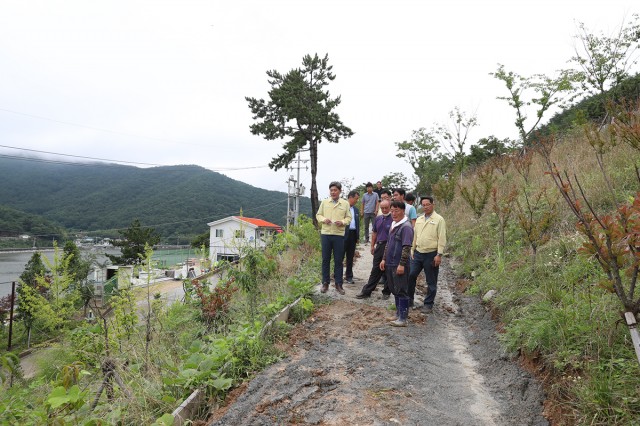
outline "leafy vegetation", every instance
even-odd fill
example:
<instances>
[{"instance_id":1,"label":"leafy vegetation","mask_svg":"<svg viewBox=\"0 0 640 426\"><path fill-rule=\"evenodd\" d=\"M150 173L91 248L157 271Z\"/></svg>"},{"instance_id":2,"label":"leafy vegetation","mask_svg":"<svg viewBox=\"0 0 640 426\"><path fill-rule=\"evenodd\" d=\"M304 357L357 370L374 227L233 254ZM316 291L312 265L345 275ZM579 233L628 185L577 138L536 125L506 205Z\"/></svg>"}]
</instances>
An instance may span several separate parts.
<instances>
[{"instance_id":1,"label":"leafy vegetation","mask_svg":"<svg viewBox=\"0 0 640 426\"><path fill-rule=\"evenodd\" d=\"M38 167L24 167L24 161L0 158L0 199L5 207L0 207L0 223L6 223L1 228L12 232L45 235L51 241L50 234L64 234L63 227L70 233L117 237L118 230L127 228L135 217L146 225L153 226L162 237L162 242L175 244L180 239L184 244L208 229L205 223L239 213L241 208L247 216L255 215L277 224L285 224L287 195L281 192L269 191L251 186L198 166L172 166L141 169L135 167L97 163L88 168L71 165L39 163ZM301 212L307 214L311 211L308 197L301 200Z\"/></svg>"},{"instance_id":2,"label":"leafy vegetation","mask_svg":"<svg viewBox=\"0 0 640 426\"><path fill-rule=\"evenodd\" d=\"M297 298L302 297L290 317L296 321L303 321L313 310L312 288L319 279L319 235L310 220L301 217L299 226L277 236L265 251L248 250L237 267L227 263L215 287L205 280L189 282L184 303L178 301L169 306L153 297L148 289L146 307L141 311L133 291L124 288L111 298L110 306L91 305L99 319L91 323L78 323L65 327L61 342L46 350L36 378L22 379L15 355L1 352L0 385L0 424L172 424L171 412L196 388L204 393L208 407L215 407L229 391L281 356L275 344L287 326L264 328L267 320ZM69 261L49 266L59 277L64 277ZM36 281L48 271L32 261ZM151 251L146 250L146 267L150 268ZM256 278L248 278L245 274L256 273Z\"/></svg>"},{"instance_id":3,"label":"leafy vegetation","mask_svg":"<svg viewBox=\"0 0 640 426\"><path fill-rule=\"evenodd\" d=\"M283 74L275 70L267 71L271 87L268 100L245 97L256 122L250 126L252 134L262 136L267 140L276 140L291 138L283 143L284 152L272 159L269 166L275 170L286 167L295 160L296 154L303 150L309 150L311 170L311 211L315 213L319 206L318 192L316 183L318 152L318 146L322 141L336 143L353 135L352 130L343 124L335 110L341 104L341 96L332 98L326 87L335 77L327 55L322 59L317 54L303 56L302 66ZM313 221L317 226L315 215L312 215Z\"/></svg>"}]
</instances>

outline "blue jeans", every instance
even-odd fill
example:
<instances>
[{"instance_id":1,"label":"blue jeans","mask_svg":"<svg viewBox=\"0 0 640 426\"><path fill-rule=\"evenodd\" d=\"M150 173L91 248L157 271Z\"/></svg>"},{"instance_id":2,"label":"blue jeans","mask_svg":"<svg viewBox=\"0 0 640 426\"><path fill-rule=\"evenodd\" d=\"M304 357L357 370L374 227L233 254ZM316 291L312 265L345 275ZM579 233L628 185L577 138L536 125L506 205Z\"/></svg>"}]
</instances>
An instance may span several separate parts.
<instances>
[{"instance_id":1,"label":"blue jeans","mask_svg":"<svg viewBox=\"0 0 640 426\"><path fill-rule=\"evenodd\" d=\"M334 266L334 278L336 286L342 286L343 282L343 268L344 246L344 235L323 235L321 237L322 259L322 283L330 283L330 266L331 256L333 252Z\"/></svg>"},{"instance_id":2,"label":"blue jeans","mask_svg":"<svg viewBox=\"0 0 640 426\"><path fill-rule=\"evenodd\" d=\"M435 251L428 253L421 253L415 250L414 256L410 263L409 282L409 296L410 302L413 302L415 291L417 278L421 271L424 270L428 290L423 303L427 306L433 306L435 297L437 292L437 283L439 268L434 266L434 261L437 251Z\"/></svg>"}]
</instances>

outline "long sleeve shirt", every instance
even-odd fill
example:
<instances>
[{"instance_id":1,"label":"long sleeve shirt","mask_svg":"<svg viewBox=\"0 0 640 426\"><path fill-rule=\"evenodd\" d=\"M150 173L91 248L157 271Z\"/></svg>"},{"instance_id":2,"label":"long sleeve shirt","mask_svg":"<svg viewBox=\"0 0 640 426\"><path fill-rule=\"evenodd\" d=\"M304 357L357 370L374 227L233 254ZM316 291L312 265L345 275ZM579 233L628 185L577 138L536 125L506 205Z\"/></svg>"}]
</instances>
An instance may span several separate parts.
<instances>
[{"instance_id":1,"label":"long sleeve shirt","mask_svg":"<svg viewBox=\"0 0 640 426\"><path fill-rule=\"evenodd\" d=\"M417 218L414 229L414 237L412 247L412 252L417 251L421 253L429 253L435 251L439 253L444 253L446 242L446 224L444 219L434 211L428 219L423 214Z\"/></svg>"},{"instance_id":2,"label":"long sleeve shirt","mask_svg":"<svg viewBox=\"0 0 640 426\"><path fill-rule=\"evenodd\" d=\"M351 219L350 206L347 200L340 198L336 201L331 198L327 198L321 202L320 206L316 215L316 218L321 225L321 234L326 235L339 235L343 236L345 232L345 226L349 226ZM323 223L327 218L331 220L330 224ZM341 221L342 225L336 225L336 221Z\"/></svg>"}]
</instances>

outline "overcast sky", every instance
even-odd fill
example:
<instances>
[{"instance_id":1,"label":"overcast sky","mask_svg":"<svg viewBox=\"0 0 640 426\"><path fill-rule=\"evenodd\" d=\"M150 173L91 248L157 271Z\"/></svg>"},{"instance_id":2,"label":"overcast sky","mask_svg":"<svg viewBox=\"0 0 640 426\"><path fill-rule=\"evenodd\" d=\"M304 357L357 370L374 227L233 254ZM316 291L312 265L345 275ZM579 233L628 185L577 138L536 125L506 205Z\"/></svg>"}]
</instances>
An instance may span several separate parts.
<instances>
[{"instance_id":1,"label":"overcast sky","mask_svg":"<svg viewBox=\"0 0 640 426\"><path fill-rule=\"evenodd\" d=\"M397 157L394 142L410 139L412 130L446 122L453 107L476 114L480 125L470 134L471 142L490 135L517 138L513 113L505 102L495 98L507 94L503 84L489 75L501 63L518 74L554 73L572 56L577 21L584 22L588 28L609 34L640 10L637 1L609 0L483 0L287 1L253 0L177 1L0 0L0 146L1 155L23 155L35 150L85 157L164 165L196 164L258 187L286 192L288 171L274 172L265 165L281 151L281 143L250 135L249 126L253 121L244 96L266 98L269 87L265 71L274 69L284 73L301 65L304 54L328 54L336 77L328 89L343 99L337 113L356 135L337 144L320 144L318 182L321 197L327 196L330 180L349 178L357 184L397 171L411 176L411 168ZM304 169L302 183L310 188L310 172ZM49 157L70 162L73 157ZM38 163L25 161L25 166L38 167Z\"/></svg>"}]
</instances>

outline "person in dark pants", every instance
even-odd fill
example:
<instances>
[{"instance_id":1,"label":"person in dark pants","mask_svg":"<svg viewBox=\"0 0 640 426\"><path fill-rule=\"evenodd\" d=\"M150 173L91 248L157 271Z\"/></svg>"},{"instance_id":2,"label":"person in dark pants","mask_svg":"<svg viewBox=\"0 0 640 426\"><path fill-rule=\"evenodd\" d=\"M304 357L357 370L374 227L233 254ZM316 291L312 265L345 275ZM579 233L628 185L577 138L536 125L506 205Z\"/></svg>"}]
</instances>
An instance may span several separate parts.
<instances>
[{"instance_id":1,"label":"person in dark pants","mask_svg":"<svg viewBox=\"0 0 640 426\"><path fill-rule=\"evenodd\" d=\"M380 281L383 286L381 297L384 300L388 300L391 294L391 291L388 286L386 278L386 274L383 274ZM391 203L392 199L392 192L388 189L382 189L381 192L381 201L385 200ZM379 209L378 216L382 215L381 209L380 211Z\"/></svg>"},{"instance_id":2,"label":"person in dark pants","mask_svg":"<svg viewBox=\"0 0 640 426\"><path fill-rule=\"evenodd\" d=\"M395 297L396 305L396 313L395 317L390 319L390 325L400 327L406 327L407 323L409 304L408 290L409 286L408 271L405 270L409 263L410 257L411 247L414 237L414 231L411 223L405 215L405 203L402 201L394 200L391 204L391 214L393 220L382 260L380 264L380 269L384 271L387 277L388 285Z\"/></svg>"},{"instance_id":3,"label":"person in dark pants","mask_svg":"<svg viewBox=\"0 0 640 426\"><path fill-rule=\"evenodd\" d=\"M373 191L373 185L370 181L366 185L366 191L363 195L362 200L362 209L364 220L364 231L365 243L369 245L369 227L370 223L374 221L378 211L380 198L378 194Z\"/></svg>"},{"instance_id":4,"label":"person in dark pants","mask_svg":"<svg viewBox=\"0 0 640 426\"><path fill-rule=\"evenodd\" d=\"M344 246L345 248L344 252L346 259L346 264L345 279L347 283L353 284L353 264L356 247L359 237L359 211L357 205L359 193L354 190L349 192L347 201L348 201L350 208L351 222L345 227L344 241L345 239Z\"/></svg>"},{"instance_id":5,"label":"person in dark pants","mask_svg":"<svg viewBox=\"0 0 640 426\"><path fill-rule=\"evenodd\" d=\"M344 294L343 283L343 272L344 240L345 228L351 221L351 216L349 203L340 197L341 189L341 182L331 182L329 186L330 193L330 197L322 201L316 215L316 219L321 225L322 270L322 283L321 292L324 293L328 291L330 279L330 267L331 255L333 252L334 266L334 276L336 291L341 294Z\"/></svg>"},{"instance_id":6,"label":"person in dark pants","mask_svg":"<svg viewBox=\"0 0 640 426\"><path fill-rule=\"evenodd\" d=\"M424 214L419 217L416 221L414 239L412 243L412 248L409 278L409 297L412 301L415 295L416 281L418 276L422 270L424 270L427 286L427 291L422 309L423 313L428 314L433 311L433 305L437 290L437 280L442 257L446 244L446 224L444 219L434 211L434 200L432 196L427 196L420 199Z\"/></svg>"},{"instance_id":7,"label":"person in dark pants","mask_svg":"<svg viewBox=\"0 0 640 426\"><path fill-rule=\"evenodd\" d=\"M373 264L368 281L361 290L355 297L359 299L368 298L375 289L379 280L383 277L384 273L380 268L380 263L382 259L386 245L390 228L393 220L390 214L390 201L384 200L379 204L383 215L377 216L373 224L371 238L371 252L373 256Z\"/></svg>"}]
</instances>

